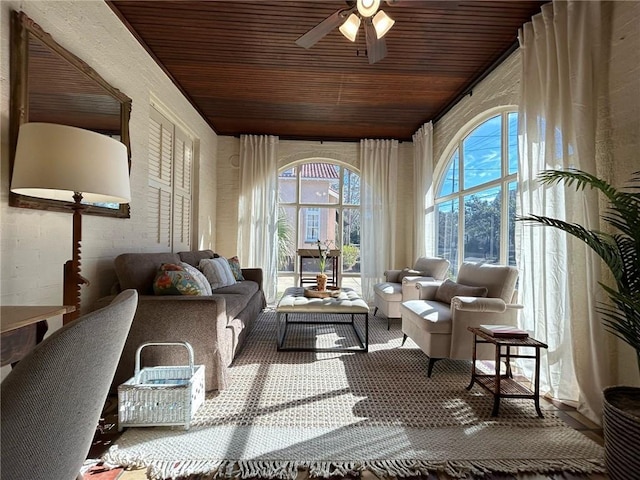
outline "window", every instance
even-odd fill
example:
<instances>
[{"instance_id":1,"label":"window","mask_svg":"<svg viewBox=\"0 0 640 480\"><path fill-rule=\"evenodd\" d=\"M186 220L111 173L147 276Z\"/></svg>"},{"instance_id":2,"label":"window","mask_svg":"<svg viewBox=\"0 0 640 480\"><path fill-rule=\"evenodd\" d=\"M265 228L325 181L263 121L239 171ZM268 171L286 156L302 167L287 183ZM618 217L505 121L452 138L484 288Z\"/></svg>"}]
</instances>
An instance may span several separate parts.
<instances>
[{"instance_id":1,"label":"window","mask_svg":"<svg viewBox=\"0 0 640 480\"><path fill-rule=\"evenodd\" d=\"M320 231L320 210L317 208L307 208L306 213L305 242L311 243L315 242L319 239Z\"/></svg>"},{"instance_id":2,"label":"window","mask_svg":"<svg viewBox=\"0 0 640 480\"><path fill-rule=\"evenodd\" d=\"M442 174L437 182L435 204L436 254L448 259L452 266L452 273L456 275L459 264L464 261L515 265L515 209L517 190L518 151L517 146L517 112L504 112L482 121L474 126L455 143Z\"/></svg>"},{"instance_id":3,"label":"window","mask_svg":"<svg viewBox=\"0 0 640 480\"><path fill-rule=\"evenodd\" d=\"M193 155L193 140L175 124L154 108L151 107L149 135L149 165L147 194L148 198L148 230L155 243L170 248L174 251L190 250L192 233L192 185Z\"/></svg>"},{"instance_id":4,"label":"window","mask_svg":"<svg viewBox=\"0 0 640 480\"><path fill-rule=\"evenodd\" d=\"M297 278L299 266L296 261L298 249L316 248L316 241L332 241L342 249L341 277L359 276L360 226L360 178L359 173L337 164L314 162L309 162L294 166L280 172L278 185L279 195L278 235L279 253L279 281L285 277Z\"/></svg>"}]
</instances>

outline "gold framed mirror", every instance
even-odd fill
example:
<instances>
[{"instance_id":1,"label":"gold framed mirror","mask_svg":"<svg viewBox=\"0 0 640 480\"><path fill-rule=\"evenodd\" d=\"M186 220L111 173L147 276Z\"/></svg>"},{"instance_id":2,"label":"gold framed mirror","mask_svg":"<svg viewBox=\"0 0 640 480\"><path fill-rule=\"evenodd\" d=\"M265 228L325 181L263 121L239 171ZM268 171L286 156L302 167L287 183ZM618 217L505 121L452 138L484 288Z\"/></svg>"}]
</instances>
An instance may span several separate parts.
<instances>
[{"instance_id":1,"label":"gold framed mirror","mask_svg":"<svg viewBox=\"0 0 640 480\"><path fill-rule=\"evenodd\" d=\"M77 127L98 132L119 140L127 147L130 171L131 161L129 122L132 100L109 84L90 66L60 45L36 23L23 12L13 11L12 15L11 32L11 54L10 141L10 174L12 174L19 126L27 122L47 122ZM69 202L31 197L9 192L9 205L17 207L71 212L72 198ZM88 214L126 218L130 216L130 204L88 204L82 214Z\"/></svg>"}]
</instances>

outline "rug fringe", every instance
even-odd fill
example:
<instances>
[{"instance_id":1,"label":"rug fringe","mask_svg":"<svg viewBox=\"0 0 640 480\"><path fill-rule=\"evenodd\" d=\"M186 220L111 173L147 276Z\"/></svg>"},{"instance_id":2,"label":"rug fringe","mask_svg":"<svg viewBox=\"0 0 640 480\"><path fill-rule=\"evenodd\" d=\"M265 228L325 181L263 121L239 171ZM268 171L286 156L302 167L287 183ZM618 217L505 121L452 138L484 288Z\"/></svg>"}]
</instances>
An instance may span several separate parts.
<instances>
[{"instance_id":1,"label":"rug fringe","mask_svg":"<svg viewBox=\"0 0 640 480\"><path fill-rule=\"evenodd\" d=\"M134 467L147 467L147 477L154 480L175 480L180 479L203 480L264 478L282 480L296 480L299 470L308 469L310 478L349 477L359 477L363 471L368 470L380 477L398 477L402 478L441 473L445 473L454 478L468 478L492 473L507 474L519 474L523 473L548 474L559 472L582 474L606 473L603 459L511 460L473 460L455 461L393 460L338 462L330 461L276 461L272 460L208 461L167 461L155 462L150 465L142 459L119 454L116 446L111 448L104 460L112 464Z\"/></svg>"}]
</instances>

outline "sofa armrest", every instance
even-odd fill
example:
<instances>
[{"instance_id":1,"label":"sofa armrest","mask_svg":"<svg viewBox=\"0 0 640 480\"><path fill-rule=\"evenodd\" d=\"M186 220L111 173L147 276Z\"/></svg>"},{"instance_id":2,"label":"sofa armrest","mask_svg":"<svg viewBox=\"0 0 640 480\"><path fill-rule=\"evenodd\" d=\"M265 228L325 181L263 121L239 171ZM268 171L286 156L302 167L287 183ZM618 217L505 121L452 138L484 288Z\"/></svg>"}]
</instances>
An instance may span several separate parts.
<instances>
[{"instance_id":1,"label":"sofa armrest","mask_svg":"<svg viewBox=\"0 0 640 480\"><path fill-rule=\"evenodd\" d=\"M414 300L419 299L419 292L415 285L419 282L435 282L435 279L433 277L411 276L407 276L402 279L402 301Z\"/></svg>"},{"instance_id":2,"label":"sofa armrest","mask_svg":"<svg viewBox=\"0 0 640 480\"><path fill-rule=\"evenodd\" d=\"M133 376L136 350L143 342L158 342L185 341L191 344L194 350L196 364L205 366L205 390L222 389L227 386L227 367L232 358L231 346L225 340L227 321L225 298L221 295L203 296L168 296L140 295L138 306L112 385L112 390ZM146 349L142 355L142 366L167 365L185 365L184 349L165 347Z\"/></svg>"},{"instance_id":3,"label":"sofa armrest","mask_svg":"<svg viewBox=\"0 0 640 480\"><path fill-rule=\"evenodd\" d=\"M440 281L418 281L415 283L415 287L418 291L418 299L425 300L433 300L438 289L438 288L442 282Z\"/></svg>"},{"instance_id":4,"label":"sofa armrest","mask_svg":"<svg viewBox=\"0 0 640 480\"><path fill-rule=\"evenodd\" d=\"M255 281L259 285L259 289L262 290L263 288L263 270L260 268L243 268L241 269L243 277L247 280Z\"/></svg>"},{"instance_id":5,"label":"sofa armrest","mask_svg":"<svg viewBox=\"0 0 640 480\"><path fill-rule=\"evenodd\" d=\"M384 271L385 281L391 283L400 283L399 280L399 274L403 271L399 269L390 269L392 270L388 270Z\"/></svg>"}]
</instances>

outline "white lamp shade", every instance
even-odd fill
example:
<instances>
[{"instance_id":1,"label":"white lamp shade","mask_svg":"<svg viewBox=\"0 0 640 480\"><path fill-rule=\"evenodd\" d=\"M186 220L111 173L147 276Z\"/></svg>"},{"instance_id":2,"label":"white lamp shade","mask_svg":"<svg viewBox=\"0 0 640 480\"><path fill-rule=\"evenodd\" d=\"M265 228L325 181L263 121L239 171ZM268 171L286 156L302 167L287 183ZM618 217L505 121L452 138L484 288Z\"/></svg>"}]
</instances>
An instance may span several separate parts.
<instances>
[{"instance_id":1,"label":"white lamp shade","mask_svg":"<svg viewBox=\"0 0 640 480\"><path fill-rule=\"evenodd\" d=\"M348 39L353 42L355 42L358 31L361 22L359 17L356 14L352 13L347 19L339 28L340 32Z\"/></svg>"},{"instance_id":2,"label":"white lamp shade","mask_svg":"<svg viewBox=\"0 0 640 480\"><path fill-rule=\"evenodd\" d=\"M382 38L391 28L394 24L395 20L391 19L383 10L379 10L372 20L376 33L378 39Z\"/></svg>"},{"instance_id":3,"label":"white lamp shade","mask_svg":"<svg viewBox=\"0 0 640 480\"><path fill-rule=\"evenodd\" d=\"M380 5L380 0L357 0L357 8L360 15L366 18L370 17L374 15L378 9Z\"/></svg>"},{"instance_id":4,"label":"white lamp shade","mask_svg":"<svg viewBox=\"0 0 640 480\"><path fill-rule=\"evenodd\" d=\"M105 135L79 128L49 123L26 123L21 125L19 132L14 163L11 190L16 193L41 198L72 201L74 192L80 192L86 201L95 203L104 202L128 203L131 199L127 150L124 144Z\"/></svg>"}]
</instances>

